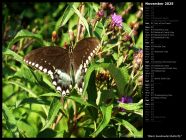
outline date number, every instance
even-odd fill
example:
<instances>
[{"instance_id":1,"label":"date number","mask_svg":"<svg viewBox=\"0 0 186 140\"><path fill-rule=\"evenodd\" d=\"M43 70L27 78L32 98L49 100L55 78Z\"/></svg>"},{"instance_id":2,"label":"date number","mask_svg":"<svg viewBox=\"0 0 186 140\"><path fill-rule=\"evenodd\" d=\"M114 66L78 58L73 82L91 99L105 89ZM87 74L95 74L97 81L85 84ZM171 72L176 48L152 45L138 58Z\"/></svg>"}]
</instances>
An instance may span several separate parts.
<instances>
[{"instance_id":1,"label":"date number","mask_svg":"<svg viewBox=\"0 0 186 140\"><path fill-rule=\"evenodd\" d=\"M165 2L165 5L174 5L174 2Z\"/></svg>"}]
</instances>

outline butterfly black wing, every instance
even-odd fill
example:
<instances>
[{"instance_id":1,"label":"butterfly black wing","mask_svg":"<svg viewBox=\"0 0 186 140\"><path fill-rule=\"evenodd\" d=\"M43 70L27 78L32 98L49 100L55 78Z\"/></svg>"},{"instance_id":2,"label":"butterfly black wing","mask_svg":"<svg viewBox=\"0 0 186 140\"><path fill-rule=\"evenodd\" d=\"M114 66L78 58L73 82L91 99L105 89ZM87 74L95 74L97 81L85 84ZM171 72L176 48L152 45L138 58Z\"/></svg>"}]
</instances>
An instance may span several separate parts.
<instances>
[{"instance_id":1,"label":"butterfly black wing","mask_svg":"<svg viewBox=\"0 0 186 140\"><path fill-rule=\"evenodd\" d=\"M57 88L55 89L59 91L63 94L61 95L64 96L69 93L69 88L71 88L73 83L70 73L71 68L73 68L75 77L75 82L77 87L82 87L82 83L84 75L87 69L87 67L90 61L95 54L98 49L100 43L98 39L96 38L90 37L79 41L73 51L73 52L69 53L68 50L58 47L43 47L36 49L32 51L24 57L24 60L27 64L48 74L51 76L53 85Z\"/></svg>"},{"instance_id":2,"label":"butterfly black wing","mask_svg":"<svg viewBox=\"0 0 186 140\"><path fill-rule=\"evenodd\" d=\"M53 81L54 86L56 86L56 89L64 94L66 94L66 91L69 87L71 83L70 72L70 60L69 56L68 51L62 48L58 47L42 47L32 51L24 57L24 61L29 65L32 67L33 67L50 75ZM67 91L67 95L69 92L70 91ZM63 92L64 90L65 92L65 93Z\"/></svg>"},{"instance_id":3,"label":"butterfly black wing","mask_svg":"<svg viewBox=\"0 0 186 140\"><path fill-rule=\"evenodd\" d=\"M75 80L77 84L76 87L77 85L80 89L82 87L82 83L84 75L87 69L87 67L89 63L94 56L98 49L100 44L100 42L97 38L91 37L90 38L86 38L78 42L76 46L73 51L74 64L73 64L75 75Z\"/></svg>"},{"instance_id":4,"label":"butterfly black wing","mask_svg":"<svg viewBox=\"0 0 186 140\"><path fill-rule=\"evenodd\" d=\"M40 69L38 70L43 70L45 67L47 70L63 69L64 72L69 73L70 69L69 64L69 58L68 51L62 48L58 47L43 47L33 50L28 54L24 57L24 61L28 63L27 64L38 69L38 68L36 64L43 67L44 68ZM52 68L53 66L53 69Z\"/></svg>"}]
</instances>

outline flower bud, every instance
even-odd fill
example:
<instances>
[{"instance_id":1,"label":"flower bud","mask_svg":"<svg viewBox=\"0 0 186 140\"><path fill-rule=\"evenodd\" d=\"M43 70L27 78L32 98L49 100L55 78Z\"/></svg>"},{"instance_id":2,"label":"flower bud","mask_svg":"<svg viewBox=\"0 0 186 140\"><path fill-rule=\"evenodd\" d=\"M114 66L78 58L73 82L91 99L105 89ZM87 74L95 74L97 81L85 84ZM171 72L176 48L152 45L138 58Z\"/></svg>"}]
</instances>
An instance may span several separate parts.
<instances>
[{"instance_id":1,"label":"flower bud","mask_svg":"<svg viewBox=\"0 0 186 140\"><path fill-rule=\"evenodd\" d=\"M112 14L115 10L115 8L112 4L111 2L108 6L108 7L110 10Z\"/></svg>"},{"instance_id":2,"label":"flower bud","mask_svg":"<svg viewBox=\"0 0 186 140\"><path fill-rule=\"evenodd\" d=\"M141 85L139 86L143 85L143 75L142 75L138 77L136 81L137 85Z\"/></svg>"},{"instance_id":3,"label":"flower bud","mask_svg":"<svg viewBox=\"0 0 186 140\"><path fill-rule=\"evenodd\" d=\"M65 41L63 48L66 49L68 48L68 46L66 42Z\"/></svg>"},{"instance_id":4,"label":"flower bud","mask_svg":"<svg viewBox=\"0 0 186 140\"><path fill-rule=\"evenodd\" d=\"M104 16L104 9L103 11L102 9L98 11L97 14L98 17L101 18Z\"/></svg>"},{"instance_id":5,"label":"flower bud","mask_svg":"<svg viewBox=\"0 0 186 140\"><path fill-rule=\"evenodd\" d=\"M139 27L139 22L136 22L133 27L134 30L137 30Z\"/></svg>"},{"instance_id":6,"label":"flower bud","mask_svg":"<svg viewBox=\"0 0 186 140\"><path fill-rule=\"evenodd\" d=\"M70 42L71 41L75 40L74 39L74 33L70 28L69 33Z\"/></svg>"},{"instance_id":7,"label":"flower bud","mask_svg":"<svg viewBox=\"0 0 186 140\"><path fill-rule=\"evenodd\" d=\"M138 31L134 30L133 31L133 35L136 36L138 35Z\"/></svg>"},{"instance_id":8,"label":"flower bud","mask_svg":"<svg viewBox=\"0 0 186 140\"><path fill-rule=\"evenodd\" d=\"M57 40L58 36L56 31L53 31L52 34L52 42L55 42Z\"/></svg>"},{"instance_id":9,"label":"flower bud","mask_svg":"<svg viewBox=\"0 0 186 140\"><path fill-rule=\"evenodd\" d=\"M132 39L130 35L126 34L123 36L124 43L125 42L130 41Z\"/></svg>"},{"instance_id":10,"label":"flower bud","mask_svg":"<svg viewBox=\"0 0 186 140\"><path fill-rule=\"evenodd\" d=\"M101 3L101 7L104 11L105 8L106 10L108 6L108 2L101 2L100 5Z\"/></svg>"},{"instance_id":11,"label":"flower bud","mask_svg":"<svg viewBox=\"0 0 186 140\"><path fill-rule=\"evenodd\" d=\"M37 27L36 27L31 30L33 31L31 32L36 33L37 29Z\"/></svg>"},{"instance_id":12,"label":"flower bud","mask_svg":"<svg viewBox=\"0 0 186 140\"><path fill-rule=\"evenodd\" d=\"M143 11L139 10L136 14L137 19L138 18L141 18L143 13Z\"/></svg>"},{"instance_id":13,"label":"flower bud","mask_svg":"<svg viewBox=\"0 0 186 140\"><path fill-rule=\"evenodd\" d=\"M12 51L17 52L18 48L19 47L15 45L14 44L11 48Z\"/></svg>"},{"instance_id":14,"label":"flower bud","mask_svg":"<svg viewBox=\"0 0 186 140\"><path fill-rule=\"evenodd\" d=\"M123 17L128 14L128 10L124 10L121 14L122 18Z\"/></svg>"}]
</instances>

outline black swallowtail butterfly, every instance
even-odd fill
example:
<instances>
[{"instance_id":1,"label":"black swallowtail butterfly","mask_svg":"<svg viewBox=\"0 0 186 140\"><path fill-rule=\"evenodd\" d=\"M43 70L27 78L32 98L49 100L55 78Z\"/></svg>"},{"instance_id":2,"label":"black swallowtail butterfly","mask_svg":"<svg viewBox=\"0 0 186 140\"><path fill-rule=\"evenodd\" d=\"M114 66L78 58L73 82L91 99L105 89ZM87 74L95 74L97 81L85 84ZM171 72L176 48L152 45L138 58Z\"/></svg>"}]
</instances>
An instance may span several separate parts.
<instances>
[{"instance_id":1,"label":"black swallowtail butterfly","mask_svg":"<svg viewBox=\"0 0 186 140\"><path fill-rule=\"evenodd\" d=\"M90 61L94 56L98 50L100 45L100 41L97 38L91 37L88 38L86 38L79 41L74 49L71 48L73 47L69 47L69 49L65 49L60 47L43 47L33 50L28 54L24 57L24 60L28 65L46 73L51 77L53 85L56 87L56 90L61 92L63 97L71 92L69 90L73 87L77 88L80 92L82 92L83 80L84 75L87 70L87 67Z\"/></svg>"}]
</instances>

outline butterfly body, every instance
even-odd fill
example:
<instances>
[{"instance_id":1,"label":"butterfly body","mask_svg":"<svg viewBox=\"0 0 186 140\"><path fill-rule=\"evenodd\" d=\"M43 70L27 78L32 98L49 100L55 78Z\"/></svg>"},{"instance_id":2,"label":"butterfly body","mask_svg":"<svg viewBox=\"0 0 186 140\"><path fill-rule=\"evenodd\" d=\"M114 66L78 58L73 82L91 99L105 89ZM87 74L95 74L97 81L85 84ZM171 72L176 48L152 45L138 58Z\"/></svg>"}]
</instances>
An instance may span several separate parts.
<instances>
[{"instance_id":1,"label":"butterfly body","mask_svg":"<svg viewBox=\"0 0 186 140\"><path fill-rule=\"evenodd\" d=\"M59 47L43 47L36 49L32 51L24 57L24 61L30 66L40 70L41 71L50 75L53 84L56 88L56 90L61 92L63 97L64 96L69 93L71 88L73 87L77 88L81 93L82 89L83 83L83 78L87 70L87 67L89 63L96 53L99 48L100 43L98 39L93 37L89 37L91 38L86 38L78 42L74 49L70 48L68 49L70 50Z\"/></svg>"}]
</instances>

